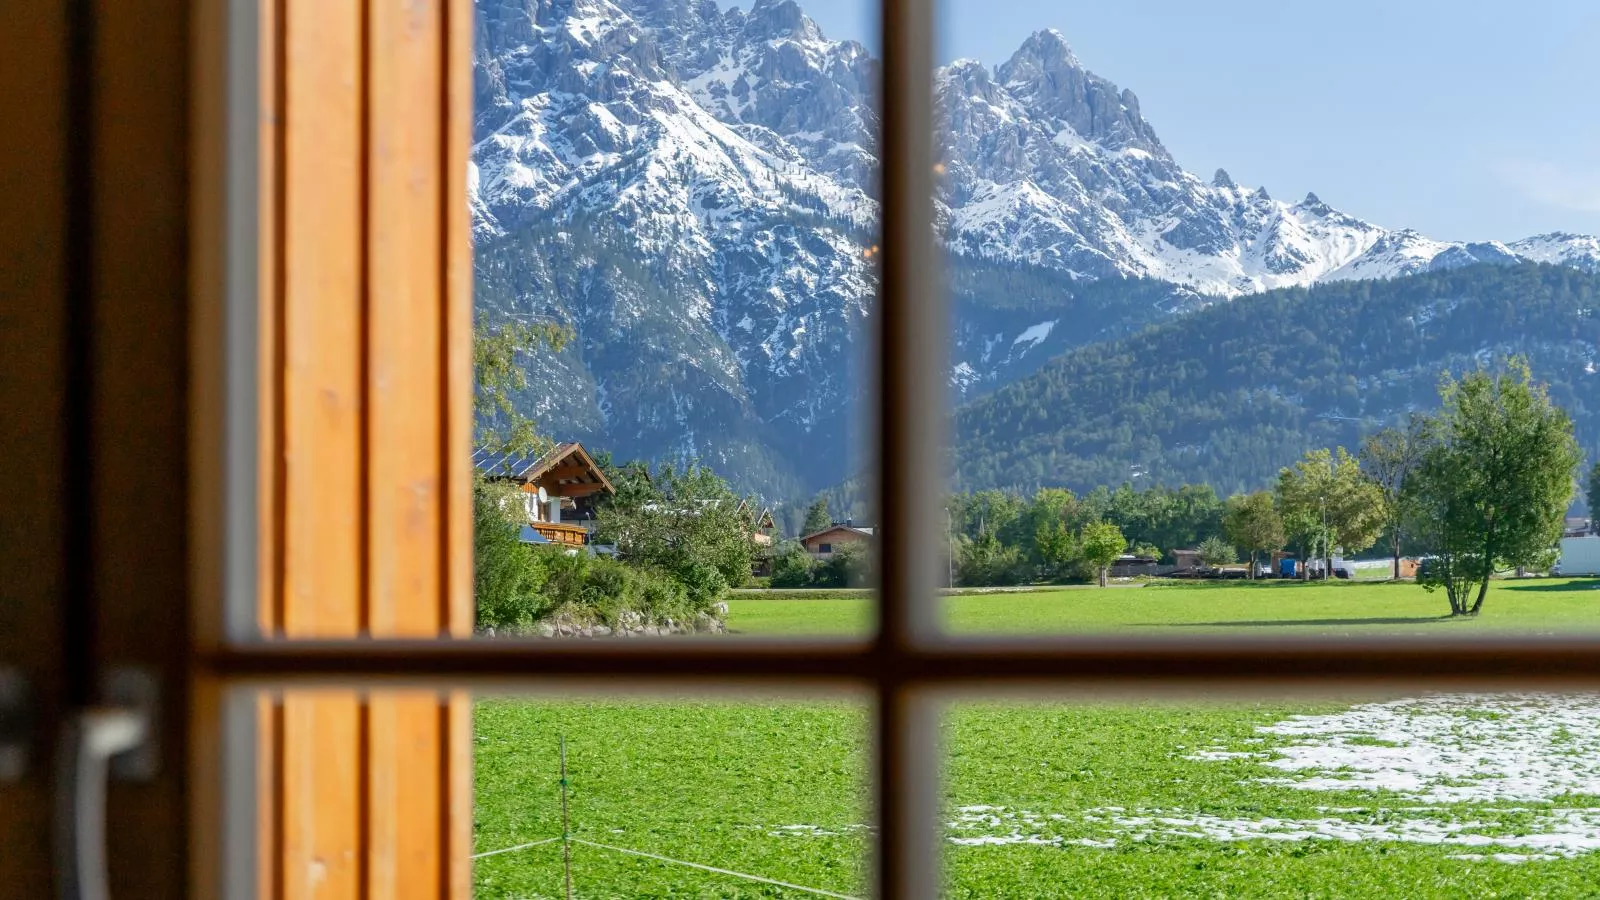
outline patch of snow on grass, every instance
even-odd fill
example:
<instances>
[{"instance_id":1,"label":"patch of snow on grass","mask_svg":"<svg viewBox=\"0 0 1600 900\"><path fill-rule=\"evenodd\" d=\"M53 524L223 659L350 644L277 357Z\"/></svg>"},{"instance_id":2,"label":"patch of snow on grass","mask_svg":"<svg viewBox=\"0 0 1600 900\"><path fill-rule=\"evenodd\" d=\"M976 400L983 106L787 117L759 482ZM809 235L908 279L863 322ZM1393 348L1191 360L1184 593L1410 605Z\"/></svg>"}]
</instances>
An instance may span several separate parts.
<instances>
[{"instance_id":1,"label":"patch of snow on grass","mask_svg":"<svg viewBox=\"0 0 1600 900\"><path fill-rule=\"evenodd\" d=\"M962 807L948 824L951 843L964 846L1037 845L1069 845L1109 848L1128 843L1177 838L1232 842L1259 840L1287 842L1322 840L1354 843L1383 842L1527 851L1470 854L1456 857L1511 862L1577 857L1600 849L1600 808L1557 810L1520 820L1517 834L1506 833L1492 813L1519 813L1527 810L1485 810L1482 817L1464 820L1451 818L1446 810L1430 807L1398 809L1320 808L1321 818L1232 818L1177 809L1142 809L1131 812L1119 807L1099 807L1082 812L1078 818L998 807ZM1050 833L1057 825L1067 823L1094 830L1094 836L1068 838Z\"/></svg>"},{"instance_id":2,"label":"patch of snow on grass","mask_svg":"<svg viewBox=\"0 0 1600 900\"><path fill-rule=\"evenodd\" d=\"M1570 794L1600 794L1600 696L1589 694L1523 694L1435 695L1362 705L1330 715L1299 716L1259 729L1260 733L1293 739L1264 753L1263 764L1290 774L1261 781L1307 790L1392 790L1420 803L1438 803L1551 800Z\"/></svg>"},{"instance_id":3,"label":"patch of snow on grass","mask_svg":"<svg viewBox=\"0 0 1600 900\"><path fill-rule=\"evenodd\" d=\"M1386 842L1457 847L1473 850L1451 858L1517 864L1574 857L1600 850L1600 807L1549 808L1499 805L1507 803L1548 803L1577 795L1600 795L1600 694L1507 693L1433 695L1357 705L1335 714L1295 716L1257 729L1259 750L1242 751L1223 746L1201 749L1184 758L1199 761L1249 760L1286 774L1255 779L1259 782L1301 790L1393 792L1418 805L1319 807L1315 818L1277 817L1236 818L1182 809L1093 808L1069 816L987 805L960 807L948 825L951 843L962 845L1048 844L1105 847L1152 840ZM1467 803L1491 804L1470 812L1460 807ZM1067 839L1062 832L1091 835Z\"/></svg>"}]
</instances>

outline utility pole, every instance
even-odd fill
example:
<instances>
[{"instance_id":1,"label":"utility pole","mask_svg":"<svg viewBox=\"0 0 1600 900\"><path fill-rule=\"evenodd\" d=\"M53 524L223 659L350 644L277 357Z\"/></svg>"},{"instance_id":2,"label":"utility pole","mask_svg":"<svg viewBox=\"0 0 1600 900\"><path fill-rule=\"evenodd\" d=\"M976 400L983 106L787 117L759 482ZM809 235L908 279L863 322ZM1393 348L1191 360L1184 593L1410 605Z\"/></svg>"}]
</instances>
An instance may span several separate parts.
<instances>
[{"instance_id":1,"label":"utility pole","mask_svg":"<svg viewBox=\"0 0 1600 900\"><path fill-rule=\"evenodd\" d=\"M1331 558L1331 542L1329 533L1326 503L1326 494L1321 497L1323 523L1322 538L1324 561L1324 568L1323 579L1328 581L1332 579Z\"/></svg>"},{"instance_id":2,"label":"utility pole","mask_svg":"<svg viewBox=\"0 0 1600 900\"><path fill-rule=\"evenodd\" d=\"M573 887L571 863L571 838L570 834L565 739L563 734L560 738L560 779L562 815L563 863L564 867L566 900L573 900Z\"/></svg>"},{"instance_id":3,"label":"utility pole","mask_svg":"<svg viewBox=\"0 0 1600 900\"><path fill-rule=\"evenodd\" d=\"M953 591L954 540L953 527L953 514L947 505L945 511L947 515L947 588Z\"/></svg>"}]
</instances>

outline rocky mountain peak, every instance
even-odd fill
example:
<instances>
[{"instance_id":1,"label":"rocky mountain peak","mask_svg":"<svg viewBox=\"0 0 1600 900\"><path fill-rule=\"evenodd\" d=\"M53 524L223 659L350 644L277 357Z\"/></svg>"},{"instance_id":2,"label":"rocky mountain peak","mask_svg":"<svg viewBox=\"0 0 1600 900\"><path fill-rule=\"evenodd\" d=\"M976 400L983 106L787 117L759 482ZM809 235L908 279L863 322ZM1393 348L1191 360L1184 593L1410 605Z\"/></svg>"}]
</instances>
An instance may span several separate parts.
<instances>
[{"instance_id":1,"label":"rocky mountain peak","mask_svg":"<svg viewBox=\"0 0 1600 900\"><path fill-rule=\"evenodd\" d=\"M1029 81L1041 74L1052 74L1074 69L1082 71L1083 67L1071 49L1063 34L1056 29L1043 29L1032 34L999 69L1000 80L1007 83Z\"/></svg>"},{"instance_id":2,"label":"rocky mountain peak","mask_svg":"<svg viewBox=\"0 0 1600 900\"><path fill-rule=\"evenodd\" d=\"M996 79L1035 114L1060 118L1084 138L1111 149L1139 149L1163 159L1170 158L1150 125L1140 116L1137 96L1084 68L1058 30L1043 30L1031 35L1016 52L996 70Z\"/></svg>"},{"instance_id":3,"label":"rocky mountain peak","mask_svg":"<svg viewBox=\"0 0 1600 900\"><path fill-rule=\"evenodd\" d=\"M561 387L523 400L564 437L593 441L626 458L699 457L759 491L814 490L844 477L850 462L797 448L853 445L863 379L853 369L878 283L869 248L875 240L879 64L859 43L827 40L794 0L758 0L746 11L715 0L477 0L474 141L469 178L480 305L490 314L543 316L573 326L578 340L542 365L536 383ZM1059 32L1042 30L995 70L965 59L936 72L941 180L936 214L959 307L954 350L962 385L999 386L1067 346L1226 296L1342 278L1383 278L1506 255L1590 268L1600 257L1595 239L1553 234L1497 246L1448 244L1392 232L1326 208L1313 194L1294 206L1239 188L1223 170L1207 183L1178 166L1143 118L1136 95L1085 69Z\"/></svg>"},{"instance_id":4,"label":"rocky mountain peak","mask_svg":"<svg viewBox=\"0 0 1600 900\"><path fill-rule=\"evenodd\" d=\"M821 29L805 15L795 0L756 0L745 18L745 36L757 40L775 40L786 39L804 41L819 41L824 39Z\"/></svg>"}]
</instances>

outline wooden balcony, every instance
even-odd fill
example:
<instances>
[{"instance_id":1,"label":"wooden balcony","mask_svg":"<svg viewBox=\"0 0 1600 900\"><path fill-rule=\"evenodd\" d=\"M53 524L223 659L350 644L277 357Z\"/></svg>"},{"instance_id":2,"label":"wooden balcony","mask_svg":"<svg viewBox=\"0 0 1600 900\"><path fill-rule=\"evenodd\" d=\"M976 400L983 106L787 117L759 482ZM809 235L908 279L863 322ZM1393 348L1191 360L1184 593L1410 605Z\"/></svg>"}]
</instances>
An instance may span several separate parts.
<instances>
[{"instance_id":1,"label":"wooden balcony","mask_svg":"<svg viewBox=\"0 0 1600 900\"><path fill-rule=\"evenodd\" d=\"M551 542L571 546L580 547L586 545L588 541L588 532L585 526L545 522L530 522L531 527L542 536Z\"/></svg>"}]
</instances>

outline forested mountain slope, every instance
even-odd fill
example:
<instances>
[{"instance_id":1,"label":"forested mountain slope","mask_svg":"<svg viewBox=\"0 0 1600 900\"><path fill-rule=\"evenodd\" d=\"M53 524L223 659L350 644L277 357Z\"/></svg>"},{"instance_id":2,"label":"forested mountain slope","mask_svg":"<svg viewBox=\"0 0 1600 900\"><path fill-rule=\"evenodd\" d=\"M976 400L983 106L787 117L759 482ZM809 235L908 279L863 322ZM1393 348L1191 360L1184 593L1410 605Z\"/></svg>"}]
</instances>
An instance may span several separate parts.
<instances>
[{"instance_id":1,"label":"forested mountain slope","mask_svg":"<svg viewBox=\"0 0 1600 900\"><path fill-rule=\"evenodd\" d=\"M1594 453L1600 434L1600 276L1549 265L1480 265L1383 281L1335 283L1248 296L1163 322L1126 338L1082 347L1050 360L1040 370L960 409L955 420L957 488L1060 486L1081 489L1138 478L1165 483L1210 482L1221 493L1262 486L1308 448L1357 444L1361 436L1412 410L1436 408L1439 377L1513 354L1525 354L1554 397L1575 419L1581 444Z\"/></svg>"},{"instance_id":2,"label":"forested mountain slope","mask_svg":"<svg viewBox=\"0 0 1600 900\"><path fill-rule=\"evenodd\" d=\"M877 291L878 62L863 44L827 38L793 0L754 0L744 8L706 0L476 0L474 140L469 178L480 314L492 322L516 317L560 322L577 336L566 352L533 360L535 379L520 403L551 434L611 449L620 458L698 458L767 499L802 496L847 477L866 461L865 346ZM1115 338L1205 302L1269 288L1328 280L1379 278L1490 261L1538 260L1592 270L1600 265L1600 240L1554 233L1506 243L1452 243L1367 222L1310 196L1290 203L1220 173L1206 180L1184 169L1161 142L1132 92L1087 69L1057 32L1040 31L997 67L960 60L933 73L941 170L934 212L954 304L949 382L955 394L975 397L1034 371L1045 359L1085 343Z\"/></svg>"}]
</instances>

